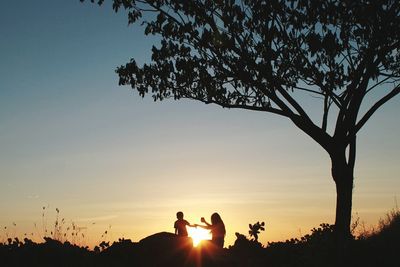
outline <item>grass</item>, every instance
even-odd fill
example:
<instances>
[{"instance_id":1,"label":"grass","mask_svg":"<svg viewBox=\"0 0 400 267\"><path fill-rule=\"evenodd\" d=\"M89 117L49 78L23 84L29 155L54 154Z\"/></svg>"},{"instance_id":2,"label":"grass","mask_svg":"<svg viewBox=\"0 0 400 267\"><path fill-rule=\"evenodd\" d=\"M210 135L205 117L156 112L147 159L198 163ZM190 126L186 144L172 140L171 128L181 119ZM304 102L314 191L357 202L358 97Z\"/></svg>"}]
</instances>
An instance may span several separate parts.
<instances>
[{"instance_id":1,"label":"grass","mask_svg":"<svg viewBox=\"0 0 400 267\"><path fill-rule=\"evenodd\" d=\"M8 243L10 238L13 240L16 238L19 240L28 239L39 243L49 238L62 243L66 242L81 247L87 247L89 234L88 234L90 227L86 225L80 225L73 221L69 221L61 215L61 212L59 208L51 209L49 205L41 207L41 218L39 223L34 222L32 231L26 232L22 234L17 234L18 230L17 224L14 222L9 225L2 226L0 233L0 244ZM102 242L109 241L112 226L110 224L106 230L102 231L100 236L98 236L96 243L100 244ZM96 225L96 222L91 222L90 226ZM53 219L50 214L54 215Z\"/></svg>"}]
</instances>

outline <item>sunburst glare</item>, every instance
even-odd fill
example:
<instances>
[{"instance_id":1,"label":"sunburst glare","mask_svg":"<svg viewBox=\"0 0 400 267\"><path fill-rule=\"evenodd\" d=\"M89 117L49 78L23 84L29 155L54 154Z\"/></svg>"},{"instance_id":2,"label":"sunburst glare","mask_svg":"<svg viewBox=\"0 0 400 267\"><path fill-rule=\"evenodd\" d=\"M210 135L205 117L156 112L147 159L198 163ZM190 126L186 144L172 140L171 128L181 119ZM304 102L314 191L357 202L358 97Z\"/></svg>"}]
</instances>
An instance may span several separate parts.
<instances>
[{"instance_id":1,"label":"sunburst glare","mask_svg":"<svg viewBox=\"0 0 400 267\"><path fill-rule=\"evenodd\" d=\"M205 229L200 228L196 227L198 228L189 227L188 229L188 233L189 237L191 237L193 241L193 246L197 246L202 240L211 240L211 235L210 231Z\"/></svg>"}]
</instances>

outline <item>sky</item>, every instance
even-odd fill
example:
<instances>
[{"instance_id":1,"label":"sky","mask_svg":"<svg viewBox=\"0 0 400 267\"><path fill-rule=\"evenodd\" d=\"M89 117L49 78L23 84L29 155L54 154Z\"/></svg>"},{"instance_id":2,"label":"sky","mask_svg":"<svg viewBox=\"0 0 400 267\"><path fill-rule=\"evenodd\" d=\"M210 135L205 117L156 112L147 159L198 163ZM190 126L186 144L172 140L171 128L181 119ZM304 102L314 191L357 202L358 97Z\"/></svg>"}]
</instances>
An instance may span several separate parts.
<instances>
[{"instance_id":1,"label":"sky","mask_svg":"<svg viewBox=\"0 0 400 267\"><path fill-rule=\"evenodd\" d=\"M71 234L66 228L74 224L80 231L76 241L91 246L104 239L114 240L123 237L137 241L152 234L163 231L173 232L176 211L183 211L187 220L192 223L200 223L200 217L210 218L212 212L219 212L227 228L226 246L234 243L236 231L248 235L248 224L265 221L267 230L261 233L259 240L264 244L304 235L321 223L334 223L336 192L330 173L330 160L326 152L287 120L272 114L238 110L229 110L188 100L155 102L149 97L142 98L129 87L119 87L115 68L134 58L140 63L149 62L151 46L157 42L157 38L145 38L142 27L129 25L123 12L115 14L109 5L99 6L77 0L42 0L38 1L0 1L0 242L10 236L21 236L26 234L36 240L53 230L59 209L58 220L64 219L62 233ZM398 96L373 116L358 136L358 148L353 199L353 215L368 226L375 225L387 212L396 207L400 193L398 136L400 132Z\"/></svg>"}]
</instances>

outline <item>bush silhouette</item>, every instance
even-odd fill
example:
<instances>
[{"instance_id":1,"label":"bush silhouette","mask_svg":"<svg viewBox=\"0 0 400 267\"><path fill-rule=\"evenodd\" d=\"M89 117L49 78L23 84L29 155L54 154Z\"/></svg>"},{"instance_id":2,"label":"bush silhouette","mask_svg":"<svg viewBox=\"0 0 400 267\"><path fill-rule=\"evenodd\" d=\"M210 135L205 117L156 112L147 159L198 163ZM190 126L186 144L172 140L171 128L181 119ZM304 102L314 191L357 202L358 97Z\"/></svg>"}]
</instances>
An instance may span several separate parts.
<instances>
[{"instance_id":1,"label":"bush silhouette","mask_svg":"<svg viewBox=\"0 0 400 267\"><path fill-rule=\"evenodd\" d=\"M329 224L322 224L318 227L312 229L311 233L299 238L294 238L281 242L272 242L263 247L261 243L249 239L244 235L236 233L236 240L233 246L213 254L206 247L194 248L190 239L177 237L173 234L164 232L155 234L136 242L122 238L111 244L104 241L99 244L95 250L90 250L86 247L75 245L67 241L63 242L46 236L43 243L37 243L29 239L8 238L4 243L0 243L0 266L94 266L98 267L107 266L176 266L195 267L199 266L240 267L248 267L267 266L272 267L335 266L391 266L398 261L398 243L400 239L400 214L398 210L389 213L386 219L381 221L377 231L371 234L353 238L348 244L346 255L338 254L335 244L337 240L334 234L334 226Z\"/></svg>"},{"instance_id":2,"label":"bush silhouette","mask_svg":"<svg viewBox=\"0 0 400 267\"><path fill-rule=\"evenodd\" d=\"M249 234L255 239L252 239L256 242L258 242L258 235L260 232L261 231L265 231L265 227L264 229L265 223L263 222L258 222L254 224L249 224L249 229L250 227Z\"/></svg>"}]
</instances>

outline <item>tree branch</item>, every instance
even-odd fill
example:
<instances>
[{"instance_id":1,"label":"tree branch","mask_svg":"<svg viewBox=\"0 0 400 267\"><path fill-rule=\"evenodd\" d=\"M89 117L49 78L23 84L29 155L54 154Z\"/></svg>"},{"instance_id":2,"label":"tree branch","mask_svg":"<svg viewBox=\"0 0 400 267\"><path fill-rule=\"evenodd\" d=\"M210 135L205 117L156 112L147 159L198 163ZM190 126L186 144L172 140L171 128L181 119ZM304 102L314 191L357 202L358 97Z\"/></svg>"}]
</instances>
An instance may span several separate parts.
<instances>
[{"instance_id":1,"label":"tree branch","mask_svg":"<svg viewBox=\"0 0 400 267\"><path fill-rule=\"evenodd\" d=\"M398 94L400 93L400 85L399 85L396 87L389 93L378 101L369 109L355 126L353 133L355 134L359 131L372 115L383 105Z\"/></svg>"},{"instance_id":2,"label":"tree branch","mask_svg":"<svg viewBox=\"0 0 400 267\"><path fill-rule=\"evenodd\" d=\"M356 136L353 136L351 139L349 146L348 166L353 169L354 169L356 158Z\"/></svg>"},{"instance_id":3,"label":"tree branch","mask_svg":"<svg viewBox=\"0 0 400 267\"><path fill-rule=\"evenodd\" d=\"M275 114L286 117L290 118L290 114L287 113L279 109L278 109L271 107L267 107L251 106L240 104L233 104L225 103L214 100L206 100L201 98L195 97L189 97L185 96L184 98L196 100L202 102L206 104L215 104L221 106L221 107L231 109L229 108L238 109L243 109L255 111L269 112Z\"/></svg>"},{"instance_id":4,"label":"tree branch","mask_svg":"<svg viewBox=\"0 0 400 267\"><path fill-rule=\"evenodd\" d=\"M298 103L295 99L291 97L289 93L281 86L276 86L278 87L277 89L278 91L299 114L301 116L305 119L311 121L311 120L308 115L304 110Z\"/></svg>"}]
</instances>

